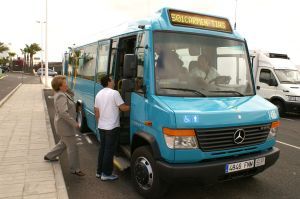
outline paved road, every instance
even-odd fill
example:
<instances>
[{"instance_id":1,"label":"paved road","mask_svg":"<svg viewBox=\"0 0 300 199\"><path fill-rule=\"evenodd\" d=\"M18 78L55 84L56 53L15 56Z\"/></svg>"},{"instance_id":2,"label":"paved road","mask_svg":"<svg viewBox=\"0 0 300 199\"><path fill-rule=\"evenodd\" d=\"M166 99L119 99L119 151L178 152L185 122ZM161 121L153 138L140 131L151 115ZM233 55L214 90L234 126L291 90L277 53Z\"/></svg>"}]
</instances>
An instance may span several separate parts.
<instances>
[{"instance_id":1,"label":"paved road","mask_svg":"<svg viewBox=\"0 0 300 199\"><path fill-rule=\"evenodd\" d=\"M300 150L283 144L276 144L281 150L281 154L280 158L276 164L264 172L250 179L243 179L210 185L203 186L195 182L179 182L171 186L169 191L165 198L171 199L176 199L187 198L191 199L208 198L221 198L230 199L234 198L238 199L243 198L247 199L258 198L289 198L293 199L300 198L300 191L299 187L300 183ZM119 173L120 179L114 182L102 182L95 178L96 162L99 145L93 135L82 135L80 139L80 156L82 167L87 176L83 178L80 178L69 174L65 154L61 159L63 172L70 199L79 199L84 198L88 199L101 198L106 198L110 199L123 198L137 199L142 197L137 195L132 186L130 180L130 171ZM282 124L278 136L279 141L300 147L300 116L294 115L287 115L286 118L281 120ZM52 93L48 90L45 94L51 122L53 121L53 100L46 97Z\"/></svg>"},{"instance_id":2,"label":"paved road","mask_svg":"<svg viewBox=\"0 0 300 199\"><path fill-rule=\"evenodd\" d=\"M19 84L23 82L25 84L39 84L40 82L40 81L39 77L37 77L29 75L24 75L21 73L7 73L8 76L2 79L0 79L0 101L8 94Z\"/></svg>"}]
</instances>

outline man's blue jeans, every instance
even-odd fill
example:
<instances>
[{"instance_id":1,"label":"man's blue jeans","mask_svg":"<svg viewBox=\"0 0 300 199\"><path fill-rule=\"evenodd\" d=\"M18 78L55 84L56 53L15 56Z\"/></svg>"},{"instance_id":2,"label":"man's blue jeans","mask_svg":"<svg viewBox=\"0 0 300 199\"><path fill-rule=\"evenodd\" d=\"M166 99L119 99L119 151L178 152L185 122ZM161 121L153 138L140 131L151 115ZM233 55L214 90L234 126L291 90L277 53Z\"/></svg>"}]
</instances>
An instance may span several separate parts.
<instances>
[{"instance_id":1,"label":"man's blue jeans","mask_svg":"<svg viewBox=\"0 0 300 199\"><path fill-rule=\"evenodd\" d=\"M101 143L98 156L98 162L97 173L100 174L104 173L106 175L111 175L113 170L113 157L116 150L119 136L119 127L109 130L99 129Z\"/></svg>"}]
</instances>

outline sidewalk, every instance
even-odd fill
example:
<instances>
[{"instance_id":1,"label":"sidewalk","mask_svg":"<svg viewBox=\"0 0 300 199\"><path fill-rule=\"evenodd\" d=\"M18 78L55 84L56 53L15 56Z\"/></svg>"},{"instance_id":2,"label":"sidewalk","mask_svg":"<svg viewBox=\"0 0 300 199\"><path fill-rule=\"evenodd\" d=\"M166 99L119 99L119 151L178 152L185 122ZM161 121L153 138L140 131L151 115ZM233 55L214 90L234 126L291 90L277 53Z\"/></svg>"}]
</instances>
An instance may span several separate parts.
<instances>
[{"instance_id":1,"label":"sidewalk","mask_svg":"<svg viewBox=\"0 0 300 199\"><path fill-rule=\"evenodd\" d=\"M67 199L68 197L59 161L55 163L44 162L43 156L54 144L53 136L43 94L43 86L40 84L27 84L20 87L4 104L0 109L0 198L15 199L34 199L38 198L49 199Z\"/></svg>"}]
</instances>

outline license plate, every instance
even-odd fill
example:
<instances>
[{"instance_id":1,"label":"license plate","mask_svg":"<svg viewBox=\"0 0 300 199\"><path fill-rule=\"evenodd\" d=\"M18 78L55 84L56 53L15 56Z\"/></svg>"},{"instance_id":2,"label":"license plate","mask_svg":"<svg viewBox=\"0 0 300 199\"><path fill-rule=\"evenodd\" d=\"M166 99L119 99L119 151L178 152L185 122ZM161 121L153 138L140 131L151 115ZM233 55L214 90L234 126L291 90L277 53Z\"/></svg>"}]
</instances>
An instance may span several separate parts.
<instances>
[{"instance_id":1,"label":"license plate","mask_svg":"<svg viewBox=\"0 0 300 199\"><path fill-rule=\"evenodd\" d=\"M241 162L234 163L230 164L226 164L225 173L230 173L239 171L249 169L256 167L262 166L265 165L265 157L264 157L253 160L249 160Z\"/></svg>"}]
</instances>

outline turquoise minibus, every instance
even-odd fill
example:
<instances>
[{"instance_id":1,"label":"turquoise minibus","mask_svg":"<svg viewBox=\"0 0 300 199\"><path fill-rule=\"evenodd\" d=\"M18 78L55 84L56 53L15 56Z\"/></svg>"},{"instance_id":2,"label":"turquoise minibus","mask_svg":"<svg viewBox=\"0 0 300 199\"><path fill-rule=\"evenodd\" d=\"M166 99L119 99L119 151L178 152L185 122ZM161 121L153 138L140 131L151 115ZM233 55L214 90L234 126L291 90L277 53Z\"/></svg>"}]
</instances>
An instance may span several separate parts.
<instances>
[{"instance_id":1,"label":"turquoise minibus","mask_svg":"<svg viewBox=\"0 0 300 199\"><path fill-rule=\"evenodd\" d=\"M151 18L130 23L125 29L118 29L105 38L100 38L91 43L72 48L64 55L63 70L69 86L74 91L78 115L77 119L82 132L91 131L99 138L94 113L94 100L96 95L102 87L99 79L104 75L111 75L116 83L116 88L120 93L126 103L132 107L130 113L120 113L121 130L119 140L121 157L116 158L114 162L117 167L124 170L128 165L131 170L132 182L137 191L144 197L153 198L161 197L167 189L168 184L178 180L189 179L195 179L208 183L253 176L263 171L275 163L279 157L279 149L274 146L277 132L280 124L278 110L274 105L256 94L254 82L246 40L236 32L226 18L167 8L163 8L154 14Z\"/></svg>"}]
</instances>

